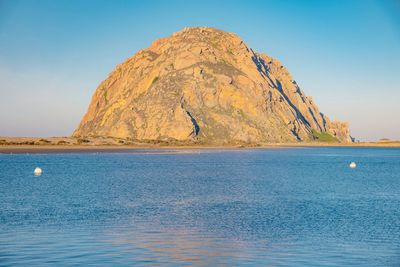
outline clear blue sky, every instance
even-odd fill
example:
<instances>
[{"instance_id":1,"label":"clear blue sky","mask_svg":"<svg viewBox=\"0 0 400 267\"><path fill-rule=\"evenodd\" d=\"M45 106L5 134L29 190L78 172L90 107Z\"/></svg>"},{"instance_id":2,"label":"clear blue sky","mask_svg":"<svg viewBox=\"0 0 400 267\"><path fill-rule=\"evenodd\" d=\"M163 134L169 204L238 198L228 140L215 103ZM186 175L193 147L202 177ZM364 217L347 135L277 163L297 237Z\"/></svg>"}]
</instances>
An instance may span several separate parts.
<instances>
[{"instance_id":1,"label":"clear blue sky","mask_svg":"<svg viewBox=\"0 0 400 267\"><path fill-rule=\"evenodd\" d=\"M254 49L277 58L288 68L307 95L311 95L322 111L331 118L345 120L350 123L352 135L361 140L370 140L386 137L400 139L400 2L395 0L294 1L182 1L80 1L42 0L34 1L0 0L0 136L66 136L71 134L85 112L96 87L117 64L149 45L155 39L166 36L187 26L210 26L237 33Z\"/></svg>"}]
</instances>

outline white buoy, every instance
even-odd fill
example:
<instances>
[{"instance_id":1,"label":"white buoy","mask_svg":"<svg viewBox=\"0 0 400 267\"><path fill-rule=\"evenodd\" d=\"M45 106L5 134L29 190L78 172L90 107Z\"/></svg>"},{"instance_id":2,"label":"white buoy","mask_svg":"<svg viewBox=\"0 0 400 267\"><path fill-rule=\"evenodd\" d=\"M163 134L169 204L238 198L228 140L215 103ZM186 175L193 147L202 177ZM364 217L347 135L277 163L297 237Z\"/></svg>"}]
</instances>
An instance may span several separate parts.
<instances>
[{"instance_id":1,"label":"white buoy","mask_svg":"<svg viewBox=\"0 0 400 267\"><path fill-rule=\"evenodd\" d=\"M353 169L356 168L356 163L355 162L351 162L349 166L349 167Z\"/></svg>"},{"instance_id":2,"label":"white buoy","mask_svg":"<svg viewBox=\"0 0 400 267\"><path fill-rule=\"evenodd\" d=\"M34 170L34 175L36 176L40 176L42 173L42 169L38 167L37 166Z\"/></svg>"}]
</instances>

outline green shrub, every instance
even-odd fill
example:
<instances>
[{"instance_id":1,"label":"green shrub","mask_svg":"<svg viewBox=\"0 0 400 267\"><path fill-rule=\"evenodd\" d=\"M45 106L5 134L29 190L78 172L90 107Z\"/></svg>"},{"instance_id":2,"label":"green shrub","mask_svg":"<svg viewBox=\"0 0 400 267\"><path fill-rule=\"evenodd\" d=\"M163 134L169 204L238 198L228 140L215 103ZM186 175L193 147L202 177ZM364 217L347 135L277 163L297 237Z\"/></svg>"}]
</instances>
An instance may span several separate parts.
<instances>
[{"instance_id":1,"label":"green shrub","mask_svg":"<svg viewBox=\"0 0 400 267\"><path fill-rule=\"evenodd\" d=\"M154 77L152 82L151 85L152 85L156 82L158 82L156 81L160 78L157 76L155 77Z\"/></svg>"},{"instance_id":2,"label":"green shrub","mask_svg":"<svg viewBox=\"0 0 400 267\"><path fill-rule=\"evenodd\" d=\"M320 132L317 132L317 131L313 129L312 131L312 135L313 139L318 141L325 142L336 142L339 140L330 134L324 131Z\"/></svg>"},{"instance_id":3,"label":"green shrub","mask_svg":"<svg viewBox=\"0 0 400 267\"><path fill-rule=\"evenodd\" d=\"M90 140L86 139L78 138L77 141L78 144L89 143L90 143Z\"/></svg>"},{"instance_id":4,"label":"green shrub","mask_svg":"<svg viewBox=\"0 0 400 267\"><path fill-rule=\"evenodd\" d=\"M24 141L26 142L22 142L19 144L28 145L33 145L36 143L33 141Z\"/></svg>"},{"instance_id":5,"label":"green shrub","mask_svg":"<svg viewBox=\"0 0 400 267\"><path fill-rule=\"evenodd\" d=\"M64 145L69 144L69 142L62 140L61 140L57 142L57 145Z\"/></svg>"}]
</instances>

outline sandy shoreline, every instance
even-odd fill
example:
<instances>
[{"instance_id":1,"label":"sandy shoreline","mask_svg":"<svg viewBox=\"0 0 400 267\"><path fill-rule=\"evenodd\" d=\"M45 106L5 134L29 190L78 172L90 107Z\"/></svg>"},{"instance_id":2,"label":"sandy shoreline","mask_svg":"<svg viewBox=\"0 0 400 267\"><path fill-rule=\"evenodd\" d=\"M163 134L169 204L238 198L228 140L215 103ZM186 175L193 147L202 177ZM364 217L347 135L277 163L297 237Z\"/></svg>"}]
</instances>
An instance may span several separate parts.
<instances>
[{"instance_id":1,"label":"sandy shoreline","mask_svg":"<svg viewBox=\"0 0 400 267\"><path fill-rule=\"evenodd\" d=\"M147 150L162 150L166 151L171 150L186 150L190 149L201 150L222 150L252 149L284 148L296 148L319 147L375 147L396 148L400 147L400 142L390 143L374 143L369 143L334 144L320 143L293 143L285 144L281 143L275 144L263 144L255 146L237 145L215 146L217 145L155 145L151 144L147 145L0 145L0 153L6 154L19 153L92 153L113 152L117 153L120 152L122 153L130 151Z\"/></svg>"}]
</instances>

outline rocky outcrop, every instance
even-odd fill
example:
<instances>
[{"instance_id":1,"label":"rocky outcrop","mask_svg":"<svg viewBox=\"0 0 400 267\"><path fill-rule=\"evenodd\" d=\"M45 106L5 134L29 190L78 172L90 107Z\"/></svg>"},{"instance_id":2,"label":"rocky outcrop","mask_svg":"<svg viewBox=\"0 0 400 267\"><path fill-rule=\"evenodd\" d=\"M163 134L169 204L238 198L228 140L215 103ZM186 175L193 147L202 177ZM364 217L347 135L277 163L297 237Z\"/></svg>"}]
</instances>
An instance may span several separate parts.
<instances>
[{"instance_id":1,"label":"rocky outcrop","mask_svg":"<svg viewBox=\"0 0 400 267\"><path fill-rule=\"evenodd\" d=\"M148 48L140 51L131 58L120 64L96 90L86 114L73 136L107 136L139 140L164 140L199 141L207 143L256 142L277 142L310 141L314 139L313 132L317 132L331 135L340 142L351 142L347 124L339 122L332 122L321 113L311 98L306 96L287 70L279 61L264 54L256 53L250 48L235 34L207 27L196 27L183 29L169 37L157 40Z\"/></svg>"}]
</instances>

